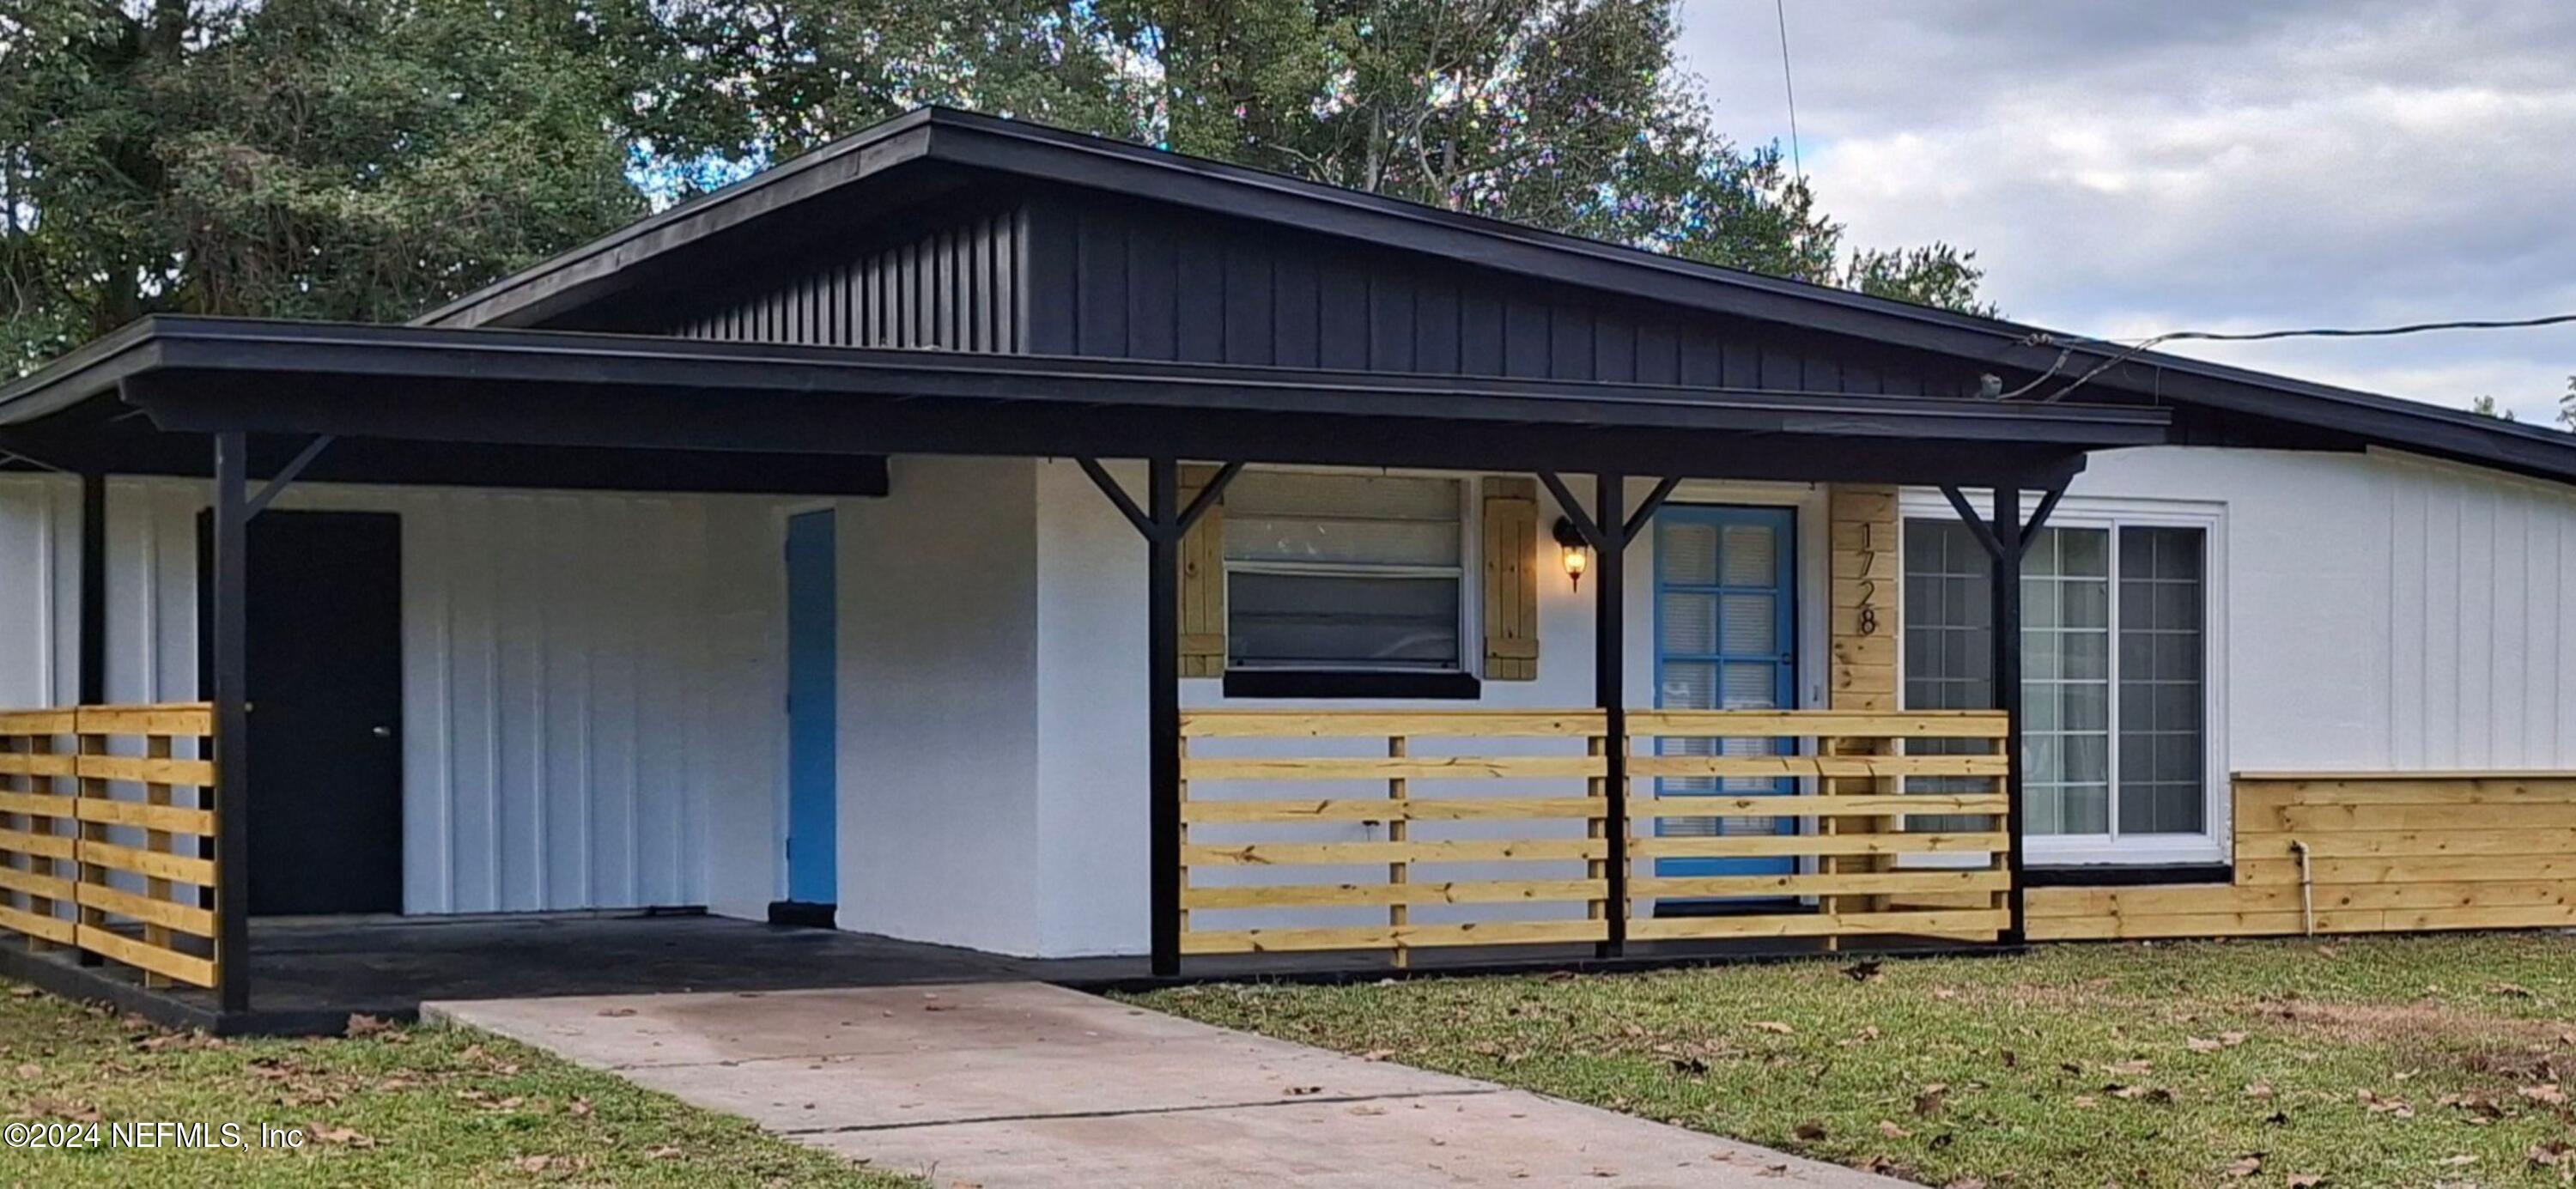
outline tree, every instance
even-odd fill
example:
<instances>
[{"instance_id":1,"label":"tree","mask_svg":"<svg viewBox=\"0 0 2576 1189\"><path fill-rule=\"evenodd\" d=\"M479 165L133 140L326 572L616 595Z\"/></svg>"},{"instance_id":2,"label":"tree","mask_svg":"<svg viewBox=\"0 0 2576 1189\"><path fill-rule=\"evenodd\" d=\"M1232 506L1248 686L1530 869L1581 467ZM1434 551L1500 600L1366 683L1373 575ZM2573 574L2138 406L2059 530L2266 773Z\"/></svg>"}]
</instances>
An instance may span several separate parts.
<instances>
[{"instance_id":1,"label":"tree","mask_svg":"<svg viewBox=\"0 0 2576 1189\"><path fill-rule=\"evenodd\" d=\"M2492 395L2481 395L2473 400L2469 411L2477 415L2509 422L2515 421L2516 417L2512 410L2500 407Z\"/></svg>"},{"instance_id":2,"label":"tree","mask_svg":"<svg viewBox=\"0 0 2576 1189\"><path fill-rule=\"evenodd\" d=\"M2568 380L2567 392L2560 397L2559 403L2558 420L2561 426L2571 432L2576 432L2576 375L2571 375Z\"/></svg>"},{"instance_id":3,"label":"tree","mask_svg":"<svg viewBox=\"0 0 2576 1189\"><path fill-rule=\"evenodd\" d=\"M391 321L617 227L648 205L734 178L921 103L979 108L1735 267L1956 308L1977 308L1974 256L1944 246L1853 251L1773 145L1741 149L1715 131L1710 111L1674 65L1672 0L650 0L0 0L0 375L156 310Z\"/></svg>"},{"instance_id":4,"label":"tree","mask_svg":"<svg viewBox=\"0 0 2576 1189\"><path fill-rule=\"evenodd\" d=\"M436 0L154 0L146 7L59 0L0 0L0 373L23 366L154 310L382 320L398 318L632 219L644 205L624 176L623 146L602 114L627 108L632 73L604 43L618 13L604 9L579 22L571 5L532 0L443 3Z\"/></svg>"},{"instance_id":5,"label":"tree","mask_svg":"<svg viewBox=\"0 0 2576 1189\"><path fill-rule=\"evenodd\" d=\"M1672 56L1676 25L1671 0L983 0L942 6L846 0L680 0L675 17L704 126L734 129L733 158L758 163L784 159L918 102L954 103L1689 258L1951 308L1978 310L1974 256L1940 244L1898 251L1852 251L1802 179L1791 177L1776 145L1741 149L1714 131L1712 115ZM677 173L679 182L728 179L736 170Z\"/></svg>"}]
</instances>

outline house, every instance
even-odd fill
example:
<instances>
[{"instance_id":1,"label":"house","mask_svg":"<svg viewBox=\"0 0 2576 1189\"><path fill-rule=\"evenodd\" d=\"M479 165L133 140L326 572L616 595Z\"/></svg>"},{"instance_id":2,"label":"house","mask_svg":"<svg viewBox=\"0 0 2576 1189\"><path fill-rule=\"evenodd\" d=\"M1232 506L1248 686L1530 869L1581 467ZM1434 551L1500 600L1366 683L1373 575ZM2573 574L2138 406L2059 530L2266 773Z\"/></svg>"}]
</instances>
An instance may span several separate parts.
<instances>
[{"instance_id":1,"label":"house","mask_svg":"<svg viewBox=\"0 0 2576 1189\"><path fill-rule=\"evenodd\" d=\"M984 116L923 109L631 227L395 327L157 316L0 388L0 707L0 827L0 926L245 1010L251 917L689 907L1034 957L1132 955L1163 976L1244 954L1656 954L1714 945L2255 934L2576 924L2576 438L2414 403L1747 274Z\"/></svg>"}]
</instances>

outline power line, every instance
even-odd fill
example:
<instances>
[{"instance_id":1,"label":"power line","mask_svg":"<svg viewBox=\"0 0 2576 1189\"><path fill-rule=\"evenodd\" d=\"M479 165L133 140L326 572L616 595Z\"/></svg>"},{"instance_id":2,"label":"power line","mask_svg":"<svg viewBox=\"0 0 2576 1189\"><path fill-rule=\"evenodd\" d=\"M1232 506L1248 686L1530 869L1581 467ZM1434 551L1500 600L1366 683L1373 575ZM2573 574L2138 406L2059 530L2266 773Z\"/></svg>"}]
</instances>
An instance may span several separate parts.
<instances>
[{"instance_id":1,"label":"power line","mask_svg":"<svg viewBox=\"0 0 2576 1189\"><path fill-rule=\"evenodd\" d=\"M2039 387L2062 370L2078 342L2122 349L2042 399L2042 403L2058 401L2102 374L2168 342L2183 341L2252 342L2306 337L2329 338L2377 338L2459 330L2526 329L2576 323L2576 312L2519 319L2466 319L2359 328L2308 328L2237 332L2186 330L2158 334L2125 346L2114 341L2071 336L2047 371L2025 385L2001 395L1999 399L2013 400ZM2052 336L2034 335L2028 345L2040 345L2057 340Z\"/></svg>"},{"instance_id":2,"label":"power line","mask_svg":"<svg viewBox=\"0 0 2576 1189\"><path fill-rule=\"evenodd\" d=\"M1798 180L1804 181L1803 165L1795 109L1794 86L1791 71L1789 43L1785 20L1785 0L1775 0L1775 16L1777 20L1783 67L1784 91L1787 103L1794 172Z\"/></svg>"}]
</instances>

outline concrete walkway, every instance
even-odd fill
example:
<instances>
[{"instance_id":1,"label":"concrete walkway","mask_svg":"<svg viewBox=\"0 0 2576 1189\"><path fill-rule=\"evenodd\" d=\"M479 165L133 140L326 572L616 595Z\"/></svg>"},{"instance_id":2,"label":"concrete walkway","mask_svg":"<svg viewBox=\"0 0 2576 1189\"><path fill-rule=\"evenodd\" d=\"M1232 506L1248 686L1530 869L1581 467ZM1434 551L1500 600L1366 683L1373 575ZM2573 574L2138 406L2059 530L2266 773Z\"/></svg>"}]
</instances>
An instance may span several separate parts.
<instances>
[{"instance_id":1,"label":"concrete walkway","mask_svg":"<svg viewBox=\"0 0 2576 1189\"><path fill-rule=\"evenodd\" d=\"M1358 1186L1588 1183L1612 1186L1887 1186L1884 1179L1560 1100L1199 1024L1040 983L988 983L950 986L428 1002L422 1016L494 1031L877 1167L922 1173L944 1187L1299 1184Z\"/></svg>"}]
</instances>

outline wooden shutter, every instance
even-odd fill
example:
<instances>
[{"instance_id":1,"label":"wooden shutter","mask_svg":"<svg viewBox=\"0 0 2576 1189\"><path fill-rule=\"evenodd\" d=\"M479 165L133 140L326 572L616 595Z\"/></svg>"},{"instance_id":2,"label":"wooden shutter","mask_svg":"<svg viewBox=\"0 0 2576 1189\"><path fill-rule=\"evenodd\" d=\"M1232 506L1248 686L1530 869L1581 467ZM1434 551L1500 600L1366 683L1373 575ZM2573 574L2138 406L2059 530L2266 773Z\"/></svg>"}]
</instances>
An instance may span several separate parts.
<instances>
[{"instance_id":1,"label":"wooden shutter","mask_svg":"<svg viewBox=\"0 0 2576 1189\"><path fill-rule=\"evenodd\" d=\"M1179 593L1181 605L1179 672L1182 677L1222 677L1226 661L1226 612L1222 538L1224 510L1222 495L1191 528L1181 545ZM1180 471L1179 505L1186 508L1218 471L1214 466L1184 466Z\"/></svg>"},{"instance_id":2,"label":"wooden shutter","mask_svg":"<svg viewBox=\"0 0 2576 1189\"><path fill-rule=\"evenodd\" d=\"M1538 593L1540 566L1537 485L1532 477L1490 476L1482 482L1482 599L1484 646L1484 679L1494 681L1535 681L1538 669Z\"/></svg>"}]
</instances>

